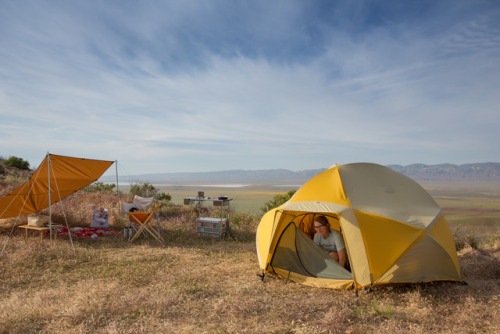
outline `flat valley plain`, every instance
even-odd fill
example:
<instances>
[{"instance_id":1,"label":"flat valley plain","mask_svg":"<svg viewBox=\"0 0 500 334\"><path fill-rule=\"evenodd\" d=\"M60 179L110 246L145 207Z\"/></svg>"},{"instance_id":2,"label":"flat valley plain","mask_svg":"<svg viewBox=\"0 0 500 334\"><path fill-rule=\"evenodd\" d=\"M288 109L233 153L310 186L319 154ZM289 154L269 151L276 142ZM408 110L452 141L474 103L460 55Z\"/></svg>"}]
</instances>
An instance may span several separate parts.
<instances>
[{"instance_id":1,"label":"flat valley plain","mask_svg":"<svg viewBox=\"0 0 500 334\"><path fill-rule=\"evenodd\" d=\"M429 193L441 208L454 234L476 238L477 240L493 242L500 237L500 181L487 182L483 181L419 181L418 183ZM261 208L276 195L299 189L301 185L276 185L272 184L242 185L229 184L209 185L180 185L156 186L161 191L172 195L172 203L182 205L185 197L196 197L199 191L203 191L206 197L228 196L233 199L230 203L231 211L260 215L264 213ZM205 202L202 206L210 206L212 202Z\"/></svg>"},{"instance_id":2,"label":"flat valley plain","mask_svg":"<svg viewBox=\"0 0 500 334\"><path fill-rule=\"evenodd\" d=\"M445 216L453 231L470 235L474 235L481 239L500 237L500 182L473 182L419 182L427 190L442 209Z\"/></svg>"},{"instance_id":3,"label":"flat valley plain","mask_svg":"<svg viewBox=\"0 0 500 334\"><path fill-rule=\"evenodd\" d=\"M500 236L500 182L470 181L451 182L419 181L420 185L427 190L442 209L445 216L452 227L468 233L472 233L482 237L490 235ZM301 185L283 185L262 184L258 185L181 185L156 186L161 191L172 195L172 202L176 204L183 204L184 197L196 197L199 190L203 191L206 197L228 196L233 199L230 205L233 210L253 214L263 214L262 208L267 201L272 200L275 195L298 189Z\"/></svg>"},{"instance_id":4,"label":"flat valley plain","mask_svg":"<svg viewBox=\"0 0 500 334\"><path fill-rule=\"evenodd\" d=\"M264 212L260 209L267 201L272 200L275 195L298 189L300 185L288 185L279 186L263 184L259 185L229 185L180 185L156 186L161 192L169 193L172 197L172 202L176 204L183 204L184 197L197 197L198 191L203 191L206 198L207 197L227 196L232 199L230 206L231 210L245 213L256 214L261 214ZM208 201L205 205L210 205Z\"/></svg>"}]
</instances>

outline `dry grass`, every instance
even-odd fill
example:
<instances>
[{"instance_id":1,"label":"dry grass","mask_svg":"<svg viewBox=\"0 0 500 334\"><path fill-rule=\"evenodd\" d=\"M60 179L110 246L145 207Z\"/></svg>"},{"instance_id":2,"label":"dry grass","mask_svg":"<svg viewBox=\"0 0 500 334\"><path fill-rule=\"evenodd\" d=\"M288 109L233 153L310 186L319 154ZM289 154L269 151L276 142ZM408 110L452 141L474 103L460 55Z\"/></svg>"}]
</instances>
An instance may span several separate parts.
<instances>
[{"instance_id":1,"label":"dry grass","mask_svg":"<svg viewBox=\"0 0 500 334\"><path fill-rule=\"evenodd\" d=\"M443 283L378 287L371 293L362 293L357 298L353 292L325 290L307 287L274 277L268 277L263 284L256 275L258 269L253 242L199 240L195 238L183 244L172 241L166 228L167 241L164 245L147 239L131 245L119 236L106 239L77 242L75 256L67 241L62 240L52 243L32 238L25 241L22 236L14 236L3 259L0 280L0 327L5 332L18 333L41 332L123 333L152 332L207 333L218 332L281 333L390 332L394 333L455 332L499 332L500 244L494 248L475 250L467 247L459 253L464 277L469 283L468 287L452 283Z\"/></svg>"},{"instance_id":2,"label":"dry grass","mask_svg":"<svg viewBox=\"0 0 500 334\"><path fill-rule=\"evenodd\" d=\"M193 333L364 333L368 332L413 333L500 333L500 241L488 245L480 243L476 249L465 244L459 255L463 276L469 285L443 282L423 285L402 285L377 287L372 293L363 292L357 297L353 291L337 291L306 287L271 275L263 282L257 277L258 267L254 241L258 216L234 213L231 218L232 232L230 237L222 241L199 239L194 235L196 214L181 205L162 208L161 225L165 242L140 237L134 244L124 240L121 235L95 240L75 240L75 255L68 241L62 238L54 242L33 237L25 240L22 232L16 232L10 241L0 262L0 333ZM117 204L111 195L78 193L65 204L65 211L70 212L72 225L86 224L93 203L104 203L110 208ZM214 210L204 208L200 214L218 215ZM119 229L120 223L116 218L111 224ZM0 236L1 246L6 238L5 231Z\"/></svg>"}]
</instances>

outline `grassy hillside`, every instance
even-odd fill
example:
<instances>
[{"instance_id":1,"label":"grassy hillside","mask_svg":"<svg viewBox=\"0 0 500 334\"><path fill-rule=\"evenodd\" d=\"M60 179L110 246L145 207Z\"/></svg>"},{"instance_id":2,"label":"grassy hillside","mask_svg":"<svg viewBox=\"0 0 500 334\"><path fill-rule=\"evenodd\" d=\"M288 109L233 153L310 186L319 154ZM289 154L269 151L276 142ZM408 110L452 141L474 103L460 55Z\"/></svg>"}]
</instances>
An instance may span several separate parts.
<instances>
[{"instance_id":1,"label":"grassy hillside","mask_svg":"<svg viewBox=\"0 0 500 334\"><path fill-rule=\"evenodd\" d=\"M372 293L363 292L357 297L353 291L336 291L307 287L270 275L262 282L257 275L259 269L255 248L255 231L261 215L234 211L231 215L232 235L221 241L201 239L194 234L196 215L218 215L217 208L209 206L196 210L187 206L173 204L162 207L160 221L164 243L142 237L132 244L120 235L96 239L74 240L75 254L67 238L59 238L55 241L43 240L33 236L25 240L23 231L15 230L0 260L0 333L48 332L53 333L81 332L86 333L322 333L348 332L353 333L379 332L402 333L452 332L500 333L500 221L498 188L451 186L431 183L424 185L443 208L455 236L463 278L469 285L445 282L419 285L378 286ZM106 193L88 193L81 191L64 200L64 214L61 205L53 205L54 221L64 223L65 216L71 226L88 226L94 206L104 206L110 209L110 224L119 231L125 222L125 215L119 216L117 195ZM229 195L235 199L231 205L235 208L239 202L258 207L278 193L289 189L264 188L220 189L184 189L172 193L174 201L180 202L184 196L194 196L198 190L204 190L207 196ZM0 224L0 246L3 247L14 221L10 219ZM131 201L130 195L121 200Z\"/></svg>"},{"instance_id":2,"label":"grassy hillside","mask_svg":"<svg viewBox=\"0 0 500 334\"><path fill-rule=\"evenodd\" d=\"M11 167L4 164L2 159L0 157L0 197L5 195L27 180L31 174L31 171L18 169L18 168Z\"/></svg>"},{"instance_id":3,"label":"grassy hillside","mask_svg":"<svg viewBox=\"0 0 500 334\"><path fill-rule=\"evenodd\" d=\"M0 332L9 333L43 332L58 333L76 332L89 333L216 333L224 332L269 333L328 333L343 332L362 333L371 332L406 333L441 332L497 333L499 329L499 274L500 246L476 250L466 246L459 254L464 278L469 282L468 286L451 283L378 287L373 293L361 293L357 298L353 292L325 290L307 287L271 276L263 282L256 276L257 266L253 242L231 240L216 242L191 238L191 231L165 222L164 228L165 244L144 240L131 244L118 237L76 243L76 256L67 241L41 242L31 237L26 243L21 235L14 238L2 263L0 278Z\"/></svg>"}]
</instances>

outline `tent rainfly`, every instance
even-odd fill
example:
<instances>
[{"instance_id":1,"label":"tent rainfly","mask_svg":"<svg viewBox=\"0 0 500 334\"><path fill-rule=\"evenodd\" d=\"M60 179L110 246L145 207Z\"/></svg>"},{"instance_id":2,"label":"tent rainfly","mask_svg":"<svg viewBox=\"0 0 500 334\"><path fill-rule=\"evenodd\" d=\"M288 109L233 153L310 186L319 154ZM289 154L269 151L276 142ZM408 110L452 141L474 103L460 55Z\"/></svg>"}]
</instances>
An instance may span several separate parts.
<instances>
[{"instance_id":1,"label":"tent rainfly","mask_svg":"<svg viewBox=\"0 0 500 334\"><path fill-rule=\"evenodd\" d=\"M47 154L45 158L33 174L28 181L0 199L0 219L15 217L36 213L48 207L50 216L50 206L97 180L115 161L111 161L97 160L64 156L51 154ZM6 241L2 251L7 243Z\"/></svg>"},{"instance_id":2,"label":"tent rainfly","mask_svg":"<svg viewBox=\"0 0 500 334\"><path fill-rule=\"evenodd\" d=\"M258 260L264 276L268 271L306 285L337 289L358 289L381 284L423 282L443 280L462 281L457 254L452 234L440 208L428 193L412 179L381 165L366 163L355 163L335 166L315 176L301 187L287 203L266 213L259 224L256 239ZM325 215L333 228L340 232L344 239L351 271L344 269L311 240L314 216Z\"/></svg>"}]
</instances>

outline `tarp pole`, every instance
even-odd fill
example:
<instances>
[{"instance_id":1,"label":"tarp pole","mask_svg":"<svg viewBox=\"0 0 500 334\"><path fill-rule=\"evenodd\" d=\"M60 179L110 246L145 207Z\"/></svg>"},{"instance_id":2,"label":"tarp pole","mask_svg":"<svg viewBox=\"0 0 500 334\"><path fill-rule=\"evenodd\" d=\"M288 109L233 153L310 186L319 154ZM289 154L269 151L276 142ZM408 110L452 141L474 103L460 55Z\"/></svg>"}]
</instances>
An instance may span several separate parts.
<instances>
[{"instance_id":1,"label":"tarp pole","mask_svg":"<svg viewBox=\"0 0 500 334\"><path fill-rule=\"evenodd\" d=\"M50 174L50 154L48 151L47 156L47 160L48 180L48 199L49 219L49 234L51 241L52 239L52 228L51 209L51 193Z\"/></svg>"},{"instance_id":2,"label":"tarp pole","mask_svg":"<svg viewBox=\"0 0 500 334\"><path fill-rule=\"evenodd\" d=\"M60 203L63 214L68 232L69 239L70 239L74 255L76 255L76 251L75 250L73 241L71 233L71 229L70 229L67 217L64 208L64 206L61 199L59 202ZM55 185L57 192L58 198L61 198L60 190L57 183L57 177L56 179L55 174L54 172L54 177ZM55 228L54 240L54 242L58 232ZM49 227L50 225L52 223L49 223Z\"/></svg>"},{"instance_id":3,"label":"tarp pole","mask_svg":"<svg viewBox=\"0 0 500 334\"><path fill-rule=\"evenodd\" d=\"M116 159L115 161L116 175L116 179L117 193L119 201L118 203L119 209L118 207L119 214L118 218L119 222L119 225L121 225L121 201L119 189L118 168L118 162Z\"/></svg>"}]
</instances>

